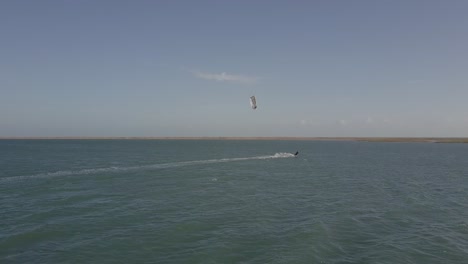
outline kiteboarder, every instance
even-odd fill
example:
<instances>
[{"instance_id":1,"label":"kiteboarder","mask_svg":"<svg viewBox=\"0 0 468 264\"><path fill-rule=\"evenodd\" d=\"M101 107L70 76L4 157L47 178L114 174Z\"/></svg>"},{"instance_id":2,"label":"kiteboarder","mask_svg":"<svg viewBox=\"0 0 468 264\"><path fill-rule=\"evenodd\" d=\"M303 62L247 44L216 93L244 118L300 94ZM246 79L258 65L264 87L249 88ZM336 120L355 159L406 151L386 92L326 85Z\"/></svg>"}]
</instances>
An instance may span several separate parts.
<instances>
[{"instance_id":1,"label":"kiteboarder","mask_svg":"<svg viewBox=\"0 0 468 264\"><path fill-rule=\"evenodd\" d=\"M296 156L300 153L297 151L295 151L297 152L293 155Z\"/></svg>"}]
</instances>

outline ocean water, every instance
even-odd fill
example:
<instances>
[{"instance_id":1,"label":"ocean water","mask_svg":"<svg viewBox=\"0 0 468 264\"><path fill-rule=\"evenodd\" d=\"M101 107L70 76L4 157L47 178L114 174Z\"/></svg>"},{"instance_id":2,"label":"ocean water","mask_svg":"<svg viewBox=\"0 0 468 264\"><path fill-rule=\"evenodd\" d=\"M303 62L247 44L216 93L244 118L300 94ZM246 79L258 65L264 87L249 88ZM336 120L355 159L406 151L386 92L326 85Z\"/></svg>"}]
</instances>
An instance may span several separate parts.
<instances>
[{"instance_id":1,"label":"ocean water","mask_svg":"<svg viewBox=\"0 0 468 264\"><path fill-rule=\"evenodd\" d=\"M0 140L0 263L468 263L468 144L338 142L328 141L121 140ZM296 158L292 155L297 149L300 153Z\"/></svg>"}]
</instances>

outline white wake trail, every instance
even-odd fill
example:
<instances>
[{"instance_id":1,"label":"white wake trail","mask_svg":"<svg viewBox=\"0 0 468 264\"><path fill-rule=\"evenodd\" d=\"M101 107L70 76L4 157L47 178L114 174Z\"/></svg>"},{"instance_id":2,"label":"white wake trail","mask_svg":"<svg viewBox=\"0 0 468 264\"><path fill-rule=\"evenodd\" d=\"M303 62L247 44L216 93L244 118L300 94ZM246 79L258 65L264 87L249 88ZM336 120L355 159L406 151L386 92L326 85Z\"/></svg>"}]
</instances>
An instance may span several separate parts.
<instances>
[{"instance_id":1,"label":"white wake trail","mask_svg":"<svg viewBox=\"0 0 468 264\"><path fill-rule=\"evenodd\" d=\"M14 176L0 178L0 183L33 179L48 178L78 175L86 175L102 173L115 173L144 170L153 170L197 165L204 164L210 164L231 162L251 160L260 160L284 158L290 158L296 156L291 153L275 153L274 155L270 155L238 158L229 158L205 160L186 161L156 164L136 166L122 167L91 168L90 169L74 170L76 171L70 170L41 173L32 175Z\"/></svg>"}]
</instances>

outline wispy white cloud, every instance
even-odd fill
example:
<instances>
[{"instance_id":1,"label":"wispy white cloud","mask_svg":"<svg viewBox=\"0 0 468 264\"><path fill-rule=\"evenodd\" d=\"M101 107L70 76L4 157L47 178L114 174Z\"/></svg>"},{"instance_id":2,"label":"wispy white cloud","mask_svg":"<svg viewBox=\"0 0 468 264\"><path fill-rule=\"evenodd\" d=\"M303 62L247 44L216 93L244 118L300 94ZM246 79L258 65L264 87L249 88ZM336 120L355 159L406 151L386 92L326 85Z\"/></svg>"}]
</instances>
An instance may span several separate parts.
<instances>
[{"instance_id":1,"label":"wispy white cloud","mask_svg":"<svg viewBox=\"0 0 468 264\"><path fill-rule=\"evenodd\" d=\"M343 120L339 120L339 123L343 126L347 126L345 125L349 124L349 121L345 120L341 119Z\"/></svg>"},{"instance_id":2,"label":"wispy white cloud","mask_svg":"<svg viewBox=\"0 0 468 264\"><path fill-rule=\"evenodd\" d=\"M256 77L247 76L243 75L239 75L227 74L226 72L218 73L211 73L196 71L192 71L195 77L207 80L221 81L222 83L223 81L230 82L249 83L253 83L257 81L259 79Z\"/></svg>"}]
</instances>

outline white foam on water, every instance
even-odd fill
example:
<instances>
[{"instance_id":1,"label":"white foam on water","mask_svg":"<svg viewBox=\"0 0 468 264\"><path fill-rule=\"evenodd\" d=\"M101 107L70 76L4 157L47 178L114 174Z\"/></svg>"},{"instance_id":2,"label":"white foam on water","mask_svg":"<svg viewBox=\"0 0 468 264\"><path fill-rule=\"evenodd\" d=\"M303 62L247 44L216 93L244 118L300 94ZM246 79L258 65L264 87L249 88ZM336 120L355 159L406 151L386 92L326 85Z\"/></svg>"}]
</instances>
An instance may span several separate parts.
<instances>
[{"instance_id":1,"label":"white foam on water","mask_svg":"<svg viewBox=\"0 0 468 264\"><path fill-rule=\"evenodd\" d=\"M252 160L279 159L277 158L290 158L296 156L291 153L276 153L273 155L260 156L237 158L229 158L205 160L186 161L145 165L140 166L118 167L94 168L78 170L74 171L70 170L51 172L42 173L31 175L16 176L6 177L0 178L0 183L12 181L19 181L32 179L49 178L68 176L77 175L85 175L103 173L115 173L132 171L145 170L152 170L170 168L188 166L204 164L210 164L241 161Z\"/></svg>"}]
</instances>

